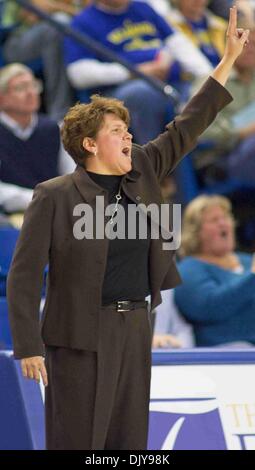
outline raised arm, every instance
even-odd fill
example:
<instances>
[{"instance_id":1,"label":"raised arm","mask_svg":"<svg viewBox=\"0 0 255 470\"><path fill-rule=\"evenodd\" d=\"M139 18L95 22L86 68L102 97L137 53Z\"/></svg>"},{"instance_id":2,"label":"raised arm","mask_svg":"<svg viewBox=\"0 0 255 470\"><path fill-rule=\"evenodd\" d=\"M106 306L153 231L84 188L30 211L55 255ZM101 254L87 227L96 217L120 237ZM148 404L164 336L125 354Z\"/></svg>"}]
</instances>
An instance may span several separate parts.
<instances>
[{"instance_id":1,"label":"raised arm","mask_svg":"<svg viewBox=\"0 0 255 470\"><path fill-rule=\"evenodd\" d=\"M180 160L196 146L198 138L214 120L218 112L228 104L233 99L224 87L233 65L237 57L239 56L248 40L249 31L236 28L236 7L230 8L230 15L225 52L221 61L196 95L190 101L186 106L181 114L174 119L167 127L168 130L153 141L145 145L144 149L151 161L159 180L162 179L173 170Z\"/></svg>"},{"instance_id":2,"label":"raised arm","mask_svg":"<svg viewBox=\"0 0 255 470\"><path fill-rule=\"evenodd\" d=\"M234 63L238 57L241 53L248 41L249 34L249 30L239 29L237 27L237 9L234 5L230 10L230 14L228 27L226 37L226 45L224 55L221 61L215 69L211 76L216 80L222 85L224 86L228 78Z\"/></svg>"}]
</instances>

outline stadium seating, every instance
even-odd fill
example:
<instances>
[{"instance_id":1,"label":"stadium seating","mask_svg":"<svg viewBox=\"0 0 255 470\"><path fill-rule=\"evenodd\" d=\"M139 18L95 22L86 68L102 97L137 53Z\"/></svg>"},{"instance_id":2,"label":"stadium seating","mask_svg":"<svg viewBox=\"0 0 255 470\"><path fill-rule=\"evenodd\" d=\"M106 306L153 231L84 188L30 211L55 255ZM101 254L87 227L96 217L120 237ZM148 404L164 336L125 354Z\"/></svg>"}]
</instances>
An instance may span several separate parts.
<instances>
[{"instance_id":1,"label":"stadium seating","mask_svg":"<svg viewBox=\"0 0 255 470\"><path fill-rule=\"evenodd\" d=\"M12 348L12 342L9 323L8 318L8 310L7 301L6 297L0 297L0 349L3 350L11 350Z\"/></svg>"},{"instance_id":2,"label":"stadium seating","mask_svg":"<svg viewBox=\"0 0 255 470\"><path fill-rule=\"evenodd\" d=\"M255 185L247 184L241 181L231 178L227 178L221 181L210 184L212 185L201 184L194 162L194 158L197 152L207 151L214 146L209 142L203 142L198 145L196 149L185 157L178 166L175 171L175 176L177 181L181 202L185 205L200 194L218 194L228 196L235 192L253 192L255 195Z\"/></svg>"},{"instance_id":3,"label":"stadium seating","mask_svg":"<svg viewBox=\"0 0 255 470\"><path fill-rule=\"evenodd\" d=\"M0 296L6 296L6 280L8 272L11 262L14 250L19 233L19 230L12 228L1 228L0 231Z\"/></svg>"}]
</instances>

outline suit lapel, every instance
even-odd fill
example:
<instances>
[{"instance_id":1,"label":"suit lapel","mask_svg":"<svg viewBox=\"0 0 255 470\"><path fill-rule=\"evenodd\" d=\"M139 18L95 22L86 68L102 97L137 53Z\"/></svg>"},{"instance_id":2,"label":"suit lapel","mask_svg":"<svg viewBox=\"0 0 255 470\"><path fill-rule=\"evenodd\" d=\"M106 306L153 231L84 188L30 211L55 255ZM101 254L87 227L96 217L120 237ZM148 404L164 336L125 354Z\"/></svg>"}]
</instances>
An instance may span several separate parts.
<instances>
[{"instance_id":1,"label":"suit lapel","mask_svg":"<svg viewBox=\"0 0 255 470\"><path fill-rule=\"evenodd\" d=\"M106 192L102 188L95 183L88 175L84 168L80 166L77 166L75 170L72 174L72 177L75 185L78 190L82 196L84 200L90 204L95 200L96 196L101 195L102 195Z\"/></svg>"}]
</instances>

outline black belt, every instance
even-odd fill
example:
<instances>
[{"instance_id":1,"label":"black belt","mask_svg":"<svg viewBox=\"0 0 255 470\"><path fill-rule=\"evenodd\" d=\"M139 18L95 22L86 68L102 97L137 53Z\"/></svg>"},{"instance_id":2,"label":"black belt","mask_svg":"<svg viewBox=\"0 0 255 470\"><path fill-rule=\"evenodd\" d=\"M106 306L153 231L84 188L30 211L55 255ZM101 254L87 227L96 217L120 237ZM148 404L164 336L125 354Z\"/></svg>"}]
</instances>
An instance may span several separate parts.
<instances>
[{"instance_id":1,"label":"black belt","mask_svg":"<svg viewBox=\"0 0 255 470\"><path fill-rule=\"evenodd\" d=\"M112 303L108 305L104 305L103 308L112 309L117 311L118 312L122 312L129 311L141 308L147 308L148 304L148 302L143 300L144 301L119 301Z\"/></svg>"}]
</instances>

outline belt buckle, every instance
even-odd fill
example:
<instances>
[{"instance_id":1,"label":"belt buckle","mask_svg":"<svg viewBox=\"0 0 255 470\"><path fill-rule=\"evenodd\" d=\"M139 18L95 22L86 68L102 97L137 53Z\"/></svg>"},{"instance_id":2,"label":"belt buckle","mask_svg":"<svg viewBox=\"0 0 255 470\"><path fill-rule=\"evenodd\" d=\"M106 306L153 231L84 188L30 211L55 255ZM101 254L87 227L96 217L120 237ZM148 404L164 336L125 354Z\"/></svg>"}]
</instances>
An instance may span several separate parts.
<instances>
[{"instance_id":1,"label":"belt buckle","mask_svg":"<svg viewBox=\"0 0 255 470\"><path fill-rule=\"evenodd\" d=\"M118 301L117 304L117 312L123 312L131 310L128 308L125 309L123 304L127 304L127 301Z\"/></svg>"}]
</instances>

